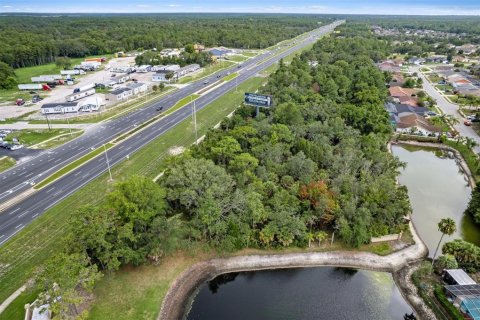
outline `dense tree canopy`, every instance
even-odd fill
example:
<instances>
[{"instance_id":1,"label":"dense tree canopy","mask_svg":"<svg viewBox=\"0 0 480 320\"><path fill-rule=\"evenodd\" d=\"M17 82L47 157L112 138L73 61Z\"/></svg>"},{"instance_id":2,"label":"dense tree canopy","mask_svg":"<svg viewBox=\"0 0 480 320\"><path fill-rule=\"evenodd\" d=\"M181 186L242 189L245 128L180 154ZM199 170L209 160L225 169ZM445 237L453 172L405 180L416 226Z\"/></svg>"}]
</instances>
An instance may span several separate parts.
<instances>
[{"instance_id":1,"label":"dense tree canopy","mask_svg":"<svg viewBox=\"0 0 480 320\"><path fill-rule=\"evenodd\" d=\"M42 64L55 61L57 56L80 57L124 51L143 49L182 47L188 44L199 43L209 46L225 46L239 48L264 48L318 27L318 21L328 22L333 19L318 16L292 15L219 14L146 14L124 15L67 15L55 16L30 14L28 15L13 15L0 17L0 42L2 46L0 53L0 60L15 68Z\"/></svg>"}]
</instances>

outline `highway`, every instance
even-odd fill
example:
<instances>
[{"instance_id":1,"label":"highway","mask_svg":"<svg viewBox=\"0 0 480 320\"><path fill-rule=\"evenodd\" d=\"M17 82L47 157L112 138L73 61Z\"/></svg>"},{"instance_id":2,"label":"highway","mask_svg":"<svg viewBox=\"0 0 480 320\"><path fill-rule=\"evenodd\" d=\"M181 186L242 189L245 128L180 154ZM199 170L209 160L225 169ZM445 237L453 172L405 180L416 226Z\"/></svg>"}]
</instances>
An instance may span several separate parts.
<instances>
[{"instance_id":1,"label":"highway","mask_svg":"<svg viewBox=\"0 0 480 320\"><path fill-rule=\"evenodd\" d=\"M82 136L53 150L43 152L39 155L16 166L0 175L0 202L3 202L31 188L33 184L42 180L66 165L124 133L133 129L139 125L158 115L157 107L162 106L165 111L181 99L207 86L204 81L209 81L209 85L219 80L218 74L224 75L229 72L239 72L237 80L232 80L216 87L196 100L196 108L197 112L240 84L288 55L305 47L332 30L344 21L338 21L329 25L313 30L300 39L295 41L289 48L283 47L256 57L243 63L240 68L235 66L227 70L223 70L206 78L202 79L171 94L150 105L129 113L122 117L90 127ZM108 170L106 162L103 155L88 162L41 189L3 210L0 214L0 246L44 212ZM111 167L116 165L187 118L192 116L192 107L188 105L163 118L134 135L110 148L107 152Z\"/></svg>"}]
</instances>

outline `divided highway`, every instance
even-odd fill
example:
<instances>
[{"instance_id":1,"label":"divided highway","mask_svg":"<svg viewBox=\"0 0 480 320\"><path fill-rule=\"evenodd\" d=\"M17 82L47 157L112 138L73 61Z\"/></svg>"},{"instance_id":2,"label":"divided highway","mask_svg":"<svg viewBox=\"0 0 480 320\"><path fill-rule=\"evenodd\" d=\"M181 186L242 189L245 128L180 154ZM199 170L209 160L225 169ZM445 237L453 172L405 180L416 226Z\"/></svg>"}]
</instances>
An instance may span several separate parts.
<instances>
[{"instance_id":1,"label":"divided highway","mask_svg":"<svg viewBox=\"0 0 480 320\"><path fill-rule=\"evenodd\" d=\"M234 67L219 72L185 87L150 105L129 113L122 117L92 126L80 137L53 150L46 151L35 157L22 163L0 175L0 204L31 188L32 184L37 183L71 162L90 152L93 148L97 148L159 114L156 107L162 106L164 111L171 107L179 100L205 87L203 83L207 79L211 84L218 80L217 75L229 72L239 72L237 80L230 81L216 87L196 100L196 111L200 110L235 87L236 83L240 84L285 57L316 41L325 34L330 32L344 21L338 21L310 32L287 49L283 48L268 52L243 63L240 68ZM0 215L0 246L48 209L105 172L107 168L102 155L76 169L50 184L28 196L2 211ZM146 127L139 133L134 135L111 148L107 152L111 166L116 165L135 152L191 116L192 108L188 105ZM278 50L285 50L278 54Z\"/></svg>"}]
</instances>

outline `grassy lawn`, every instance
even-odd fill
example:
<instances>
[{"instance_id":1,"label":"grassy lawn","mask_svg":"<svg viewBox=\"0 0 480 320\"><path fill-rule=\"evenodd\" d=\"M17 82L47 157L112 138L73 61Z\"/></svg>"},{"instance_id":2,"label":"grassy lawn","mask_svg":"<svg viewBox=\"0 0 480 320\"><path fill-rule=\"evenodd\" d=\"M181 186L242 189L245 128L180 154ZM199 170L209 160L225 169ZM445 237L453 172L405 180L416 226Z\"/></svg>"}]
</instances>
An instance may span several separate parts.
<instances>
[{"instance_id":1,"label":"grassy lawn","mask_svg":"<svg viewBox=\"0 0 480 320\"><path fill-rule=\"evenodd\" d=\"M82 135L83 134L83 130L77 129L72 129L72 134L66 134L52 139L39 144L34 147L37 149L50 149L56 147L76 138Z\"/></svg>"},{"instance_id":2,"label":"grassy lawn","mask_svg":"<svg viewBox=\"0 0 480 320\"><path fill-rule=\"evenodd\" d=\"M18 138L19 142L27 146L34 145L63 134L67 134L70 132L69 129L50 129L52 130L44 129L23 129L21 130L14 131L7 136L6 140L10 141L14 138ZM76 129L72 129L72 134L77 133L81 130Z\"/></svg>"},{"instance_id":3,"label":"grassy lawn","mask_svg":"<svg viewBox=\"0 0 480 320\"><path fill-rule=\"evenodd\" d=\"M98 204L111 188L108 173L106 173L48 210L6 243L0 247L0 301L2 301L21 286L31 277L33 270L53 253L59 250L62 245L61 240L69 231L72 212L86 204ZM138 174L153 178L164 169L164 159L170 155L169 150L174 147L191 145L195 138L192 121L189 119L184 121L134 154L129 159L112 168L113 177L127 178L132 175ZM243 91L254 91L266 80L261 78L253 78L241 84L238 91L232 90L226 94L198 112L197 121L199 134L203 135L212 127L235 109L243 100ZM115 318L106 314L105 317L111 319ZM159 303L157 296L155 302Z\"/></svg>"},{"instance_id":4,"label":"grassy lawn","mask_svg":"<svg viewBox=\"0 0 480 320\"><path fill-rule=\"evenodd\" d=\"M29 101L31 97L31 95L27 92L29 91L20 91L17 89L0 89L0 102L13 102L20 98L26 100L24 101Z\"/></svg>"},{"instance_id":5,"label":"grassy lawn","mask_svg":"<svg viewBox=\"0 0 480 320\"><path fill-rule=\"evenodd\" d=\"M444 85L436 84L435 87L439 90L445 92L451 92L453 91L453 87L450 85Z\"/></svg>"},{"instance_id":6,"label":"grassy lawn","mask_svg":"<svg viewBox=\"0 0 480 320\"><path fill-rule=\"evenodd\" d=\"M435 74L430 74L432 75L427 75L428 80L434 84L437 84L440 80L441 82L442 78Z\"/></svg>"},{"instance_id":7,"label":"grassy lawn","mask_svg":"<svg viewBox=\"0 0 480 320\"><path fill-rule=\"evenodd\" d=\"M0 320L24 319L25 311L24 306L28 303L32 303L37 297L40 291L33 290L28 288L24 292L20 294L20 296L11 303L0 315Z\"/></svg>"},{"instance_id":8,"label":"grassy lawn","mask_svg":"<svg viewBox=\"0 0 480 320\"><path fill-rule=\"evenodd\" d=\"M232 73L224 77L223 80L224 81L226 82L231 80L237 77L238 75L239 74L235 72L233 73Z\"/></svg>"},{"instance_id":9,"label":"grassy lawn","mask_svg":"<svg viewBox=\"0 0 480 320\"><path fill-rule=\"evenodd\" d=\"M0 157L0 172L2 172L10 168L11 167L13 167L16 163L15 159L12 158L7 156L3 156L5 157Z\"/></svg>"},{"instance_id":10,"label":"grassy lawn","mask_svg":"<svg viewBox=\"0 0 480 320\"><path fill-rule=\"evenodd\" d=\"M216 72L234 65L235 63L236 62L228 61L221 61L223 62L218 62L208 66L204 68L203 72L199 72L191 76L184 77L179 80L178 83L183 84L196 80L200 78L205 77Z\"/></svg>"},{"instance_id":11,"label":"grassy lawn","mask_svg":"<svg viewBox=\"0 0 480 320\"><path fill-rule=\"evenodd\" d=\"M97 156L103 153L105 148L108 149L114 145L110 143L106 143L104 148L100 147L94 150L82 157L78 159L66 166L51 175L34 186L34 189L39 189L45 186L66 174L67 173L73 170L96 157Z\"/></svg>"},{"instance_id":12,"label":"grassy lawn","mask_svg":"<svg viewBox=\"0 0 480 320\"><path fill-rule=\"evenodd\" d=\"M249 58L248 56L240 55L230 55L232 56L228 56L228 60L229 60L237 62L242 62L248 60Z\"/></svg>"}]
</instances>

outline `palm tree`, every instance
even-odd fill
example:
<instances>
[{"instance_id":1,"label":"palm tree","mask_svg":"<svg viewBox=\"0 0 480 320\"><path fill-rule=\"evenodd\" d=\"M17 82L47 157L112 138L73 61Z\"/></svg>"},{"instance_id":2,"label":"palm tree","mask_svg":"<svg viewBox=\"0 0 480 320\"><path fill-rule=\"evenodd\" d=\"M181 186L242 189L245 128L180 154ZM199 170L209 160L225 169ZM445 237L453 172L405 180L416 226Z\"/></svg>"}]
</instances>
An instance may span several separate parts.
<instances>
[{"instance_id":1,"label":"palm tree","mask_svg":"<svg viewBox=\"0 0 480 320\"><path fill-rule=\"evenodd\" d=\"M435 251L432 260L432 266L433 266L438 249L442 241L445 234L449 235L450 237L456 230L456 226L455 221L450 218L444 218L446 219L441 219L439 223L438 224L438 229L442 234Z\"/></svg>"},{"instance_id":2,"label":"palm tree","mask_svg":"<svg viewBox=\"0 0 480 320\"><path fill-rule=\"evenodd\" d=\"M477 146L478 146L478 143L473 139L469 137L466 137L465 140L467 148L472 149Z\"/></svg>"},{"instance_id":3,"label":"palm tree","mask_svg":"<svg viewBox=\"0 0 480 320\"><path fill-rule=\"evenodd\" d=\"M314 234L312 232L308 232L306 236L308 241L308 246L310 249L311 245L311 241L315 240L314 239Z\"/></svg>"},{"instance_id":4,"label":"palm tree","mask_svg":"<svg viewBox=\"0 0 480 320\"><path fill-rule=\"evenodd\" d=\"M328 235L327 234L327 233L323 231L320 231L316 233L315 236L318 241L320 247L321 241L322 241L326 239Z\"/></svg>"},{"instance_id":5,"label":"palm tree","mask_svg":"<svg viewBox=\"0 0 480 320\"><path fill-rule=\"evenodd\" d=\"M456 117L452 115L448 115L446 118L449 123L453 126L460 123L460 120Z\"/></svg>"}]
</instances>

